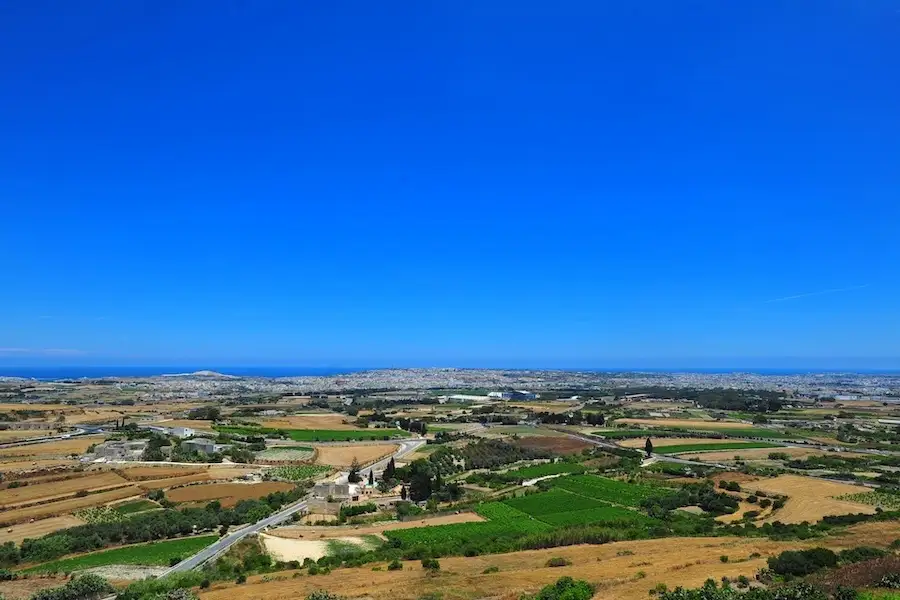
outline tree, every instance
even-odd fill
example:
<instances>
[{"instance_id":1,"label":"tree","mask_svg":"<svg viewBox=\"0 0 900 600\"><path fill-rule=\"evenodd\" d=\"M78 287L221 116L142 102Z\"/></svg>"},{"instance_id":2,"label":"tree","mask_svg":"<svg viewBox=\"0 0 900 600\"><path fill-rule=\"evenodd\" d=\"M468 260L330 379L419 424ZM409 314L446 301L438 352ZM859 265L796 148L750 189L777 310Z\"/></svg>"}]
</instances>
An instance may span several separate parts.
<instances>
[{"instance_id":1,"label":"tree","mask_svg":"<svg viewBox=\"0 0 900 600\"><path fill-rule=\"evenodd\" d=\"M646 441L644 446L646 454L648 458L652 456L653 450L654 449L653 444L650 438L648 437Z\"/></svg>"},{"instance_id":2,"label":"tree","mask_svg":"<svg viewBox=\"0 0 900 600\"><path fill-rule=\"evenodd\" d=\"M354 457L351 464L348 477L348 482L353 483L358 483L361 481L360 470L360 466L358 461L356 457Z\"/></svg>"},{"instance_id":3,"label":"tree","mask_svg":"<svg viewBox=\"0 0 900 600\"><path fill-rule=\"evenodd\" d=\"M383 474L383 479L390 480L395 478L395 472L396 468L395 461L393 457L391 457Z\"/></svg>"},{"instance_id":4,"label":"tree","mask_svg":"<svg viewBox=\"0 0 900 600\"><path fill-rule=\"evenodd\" d=\"M401 488L400 495L402 500L405 501L407 500L408 494L406 486L402 486Z\"/></svg>"},{"instance_id":5,"label":"tree","mask_svg":"<svg viewBox=\"0 0 900 600\"><path fill-rule=\"evenodd\" d=\"M374 475L373 470L370 470L368 478L368 485L370 486L374 486Z\"/></svg>"},{"instance_id":6,"label":"tree","mask_svg":"<svg viewBox=\"0 0 900 600\"><path fill-rule=\"evenodd\" d=\"M412 501L417 502L426 500L432 495L432 481L430 475L424 471L419 471L413 475L410 481L409 492L409 496Z\"/></svg>"}]
</instances>

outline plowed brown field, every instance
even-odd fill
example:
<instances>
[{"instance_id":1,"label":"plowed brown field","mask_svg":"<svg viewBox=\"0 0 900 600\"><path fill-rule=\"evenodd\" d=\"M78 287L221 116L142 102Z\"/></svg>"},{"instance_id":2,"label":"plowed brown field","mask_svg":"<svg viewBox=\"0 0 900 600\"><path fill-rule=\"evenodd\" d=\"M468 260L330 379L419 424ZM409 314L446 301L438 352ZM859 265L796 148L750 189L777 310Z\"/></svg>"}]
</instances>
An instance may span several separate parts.
<instances>
[{"instance_id":1,"label":"plowed brown field","mask_svg":"<svg viewBox=\"0 0 900 600\"><path fill-rule=\"evenodd\" d=\"M245 499L256 499L277 491L288 491L294 488L292 484L278 482L264 482L251 484L231 483L224 483L188 486L171 490L166 493L167 498L173 502L183 503L190 502L204 503L214 500L219 500L224 508L233 506L239 501Z\"/></svg>"},{"instance_id":2,"label":"plowed brown field","mask_svg":"<svg viewBox=\"0 0 900 600\"><path fill-rule=\"evenodd\" d=\"M0 529L0 543L11 541L18 543L27 538L38 538L58 530L85 524L82 520L72 516L60 516L39 520L32 523L25 523L6 528Z\"/></svg>"},{"instance_id":3,"label":"plowed brown field","mask_svg":"<svg viewBox=\"0 0 900 600\"><path fill-rule=\"evenodd\" d=\"M46 483L32 484L22 487L0 490L0 506L7 507L12 507L19 504L31 503L42 500L49 500L70 495L81 490L88 491L129 483L126 479L110 471L109 471L92 473L79 477L58 481L54 481Z\"/></svg>"},{"instance_id":4,"label":"plowed brown field","mask_svg":"<svg viewBox=\"0 0 900 600\"><path fill-rule=\"evenodd\" d=\"M203 468L169 466L167 465L158 467L150 466L131 467L123 468L122 472L125 477L132 481L140 481L150 479L160 479L174 477L188 476L203 472L207 469Z\"/></svg>"},{"instance_id":5,"label":"plowed brown field","mask_svg":"<svg viewBox=\"0 0 900 600\"><path fill-rule=\"evenodd\" d=\"M89 495L84 497L68 499L0 512L0 524L19 523L33 519L39 519L69 514L77 510L93 506L97 506L121 499L140 496L143 492L135 486L128 487Z\"/></svg>"},{"instance_id":6,"label":"plowed brown field","mask_svg":"<svg viewBox=\"0 0 900 600\"><path fill-rule=\"evenodd\" d=\"M834 499L837 495L871 492L871 488L827 481L810 477L794 475L782 475L771 479L764 479L740 484L744 490L754 491L761 490L766 492L787 495L789 498L782 509L774 512L765 522L799 523L803 521L815 522L820 520L825 516L858 513L874 514L876 508L870 505Z\"/></svg>"},{"instance_id":7,"label":"plowed brown field","mask_svg":"<svg viewBox=\"0 0 900 600\"><path fill-rule=\"evenodd\" d=\"M418 562L406 562L402 571L372 571L371 566L337 570L327 575L284 580L263 582L263 576L254 576L244 585L221 583L200 594L201 600L275 600L291 600L304 597L313 590L322 589L349 597L366 597L375 600L413 600L429 593L440 593L445 600L469 600L473 598L515 599L532 593L564 576L587 580L599 586L595 599L646 600L648 590L658 583L666 583L670 589L676 586L697 587L709 578L748 576L752 579L756 572L766 565L766 558L784 550L822 545L838 548L868 545L884 548L892 540L900 536L900 523L892 522L866 525L849 529L849 535L808 542L775 542L767 539L723 537L709 538L675 538L613 543L593 546L578 546L467 558L441 558L441 572L430 576ZM545 565L550 557L562 557L572 561L571 567L549 568ZM488 567L498 567L499 573L482 574ZM719 558L728 555L733 560L724 564ZM762 554L759 558L748 558L755 552ZM620 556L624 550L634 554Z\"/></svg>"},{"instance_id":8,"label":"plowed brown field","mask_svg":"<svg viewBox=\"0 0 900 600\"><path fill-rule=\"evenodd\" d=\"M289 416L269 418L262 421L262 425L266 427L286 429L312 429L335 430L352 430L358 428L347 422L345 416L338 414L329 414L324 414L294 415Z\"/></svg>"},{"instance_id":9,"label":"plowed brown field","mask_svg":"<svg viewBox=\"0 0 900 600\"><path fill-rule=\"evenodd\" d=\"M392 454L397 450L398 446L389 444L377 445L360 444L343 446L331 445L316 446L317 453L315 462L322 465L339 466L349 466L355 458L360 464L366 464Z\"/></svg>"}]
</instances>

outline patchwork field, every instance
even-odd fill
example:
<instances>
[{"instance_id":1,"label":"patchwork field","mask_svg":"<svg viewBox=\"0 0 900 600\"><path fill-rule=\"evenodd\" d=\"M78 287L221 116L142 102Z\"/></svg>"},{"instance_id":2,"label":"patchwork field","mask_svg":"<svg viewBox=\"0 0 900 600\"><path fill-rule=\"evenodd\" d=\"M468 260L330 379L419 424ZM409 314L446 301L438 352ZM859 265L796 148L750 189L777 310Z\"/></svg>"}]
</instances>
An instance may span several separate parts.
<instances>
[{"instance_id":1,"label":"patchwork field","mask_svg":"<svg viewBox=\"0 0 900 600\"><path fill-rule=\"evenodd\" d=\"M270 418L261 421L261 425L266 428L283 429L314 429L337 430L358 430L360 429L347 422L347 417L343 415L332 413L314 414L294 415Z\"/></svg>"},{"instance_id":2,"label":"patchwork field","mask_svg":"<svg viewBox=\"0 0 900 600\"><path fill-rule=\"evenodd\" d=\"M683 419L664 419L620 418L615 421L616 425L620 424L639 425L651 427L672 427L690 429L713 430L744 429L749 429L753 427L745 423L724 421L714 421Z\"/></svg>"},{"instance_id":3,"label":"patchwork field","mask_svg":"<svg viewBox=\"0 0 900 600\"><path fill-rule=\"evenodd\" d=\"M103 436L80 436L73 438L0 449L0 460L5 461L20 459L27 460L55 458L64 458L72 454L81 455L92 445L103 441Z\"/></svg>"},{"instance_id":4,"label":"patchwork field","mask_svg":"<svg viewBox=\"0 0 900 600\"><path fill-rule=\"evenodd\" d=\"M200 594L201 600L232 600L238 589L242 600L294 600L320 588L349 597L366 597L375 600L414 600L430 593L441 594L444 600L470 600L474 598L511 599L536 592L542 587L564 576L587 580L599 586L595 599L646 600L648 590L658 583L665 583L671 588L676 586L699 587L707 578L720 579L723 575L735 580L741 574L752 579L759 569L766 566L766 558L784 550L823 545L839 548L867 545L883 548L900 536L900 523L865 524L850 529L845 537L805 542L776 542L762 538L713 537L675 538L565 547L505 554L470 557L440 558L441 571L438 576L429 575L417 561L406 562L402 570L387 572L382 562L380 571L373 571L371 565L336 570L329 574L292 579L264 581L262 576L251 577L246 584L218 583ZM547 568L547 561L556 556L572 561L571 567ZM720 556L729 556L732 560L723 564ZM497 567L497 572L485 574L485 569ZM749 558L753 553L759 553L759 558Z\"/></svg>"},{"instance_id":5,"label":"patchwork field","mask_svg":"<svg viewBox=\"0 0 900 600\"><path fill-rule=\"evenodd\" d=\"M23 504L33 503L37 501L48 501L53 499L67 496L83 490L88 491L127 484L127 480L112 472L98 472L75 478L31 485L16 488L0 490L0 507L7 508Z\"/></svg>"},{"instance_id":6,"label":"patchwork field","mask_svg":"<svg viewBox=\"0 0 900 600\"><path fill-rule=\"evenodd\" d=\"M693 444L667 445L653 451L663 454L678 454L690 452L703 452L702 456L707 456L705 451L726 450L736 450L757 449L761 448L770 450L780 448L780 445L762 442L729 442L731 443L719 444L699 443Z\"/></svg>"},{"instance_id":7,"label":"patchwork field","mask_svg":"<svg viewBox=\"0 0 900 600\"><path fill-rule=\"evenodd\" d=\"M691 444L727 444L734 443L734 440L694 437L651 437L651 441L655 449L660 449L667 446L673 446ZM619 446L631 448L643 449L647 438L643 436L639 438L626 439L618 442Z\"/></svg>"},{"instance_id":8,"label":"patchwork field","mask_svg":"<svg viewBox=\"0 0 900 600\"><path fill-rule=\"evenodd\" d=\"M542 450L546 450L560 454L573 454L580 453L582 450L595 447L591 443L565 436L528 436L518 440L516 443L522 447Z\"/></svg>"},{"instance_id":9,"label":"patchwork field","mask_svg":"<svg viewBox=\"0 0 900 600\"><path fill-rule=\"evenodd\" d=\"M18 543L27 538L38 538L58 530L76 526L84 524L84 521L74 516L66 515L68 516L55 517L36 521L32 523L25 523L11 526L6 528L0 529L0 544L10 541Z\"/></svg>"},{"instance_id":10,"label":"patchwork field","mask_svg":"<svg viewBox=\"0 0 900 600\"><path fill-rule=\"evenodd\" d=\"M316 447L316 464L341 467L350 465L355 458L359 463L364 465L390 455L396 451L399 446L391 444L383 445L360 445L352 446L324 445Z\"/></svg>"},{"instance_id":11,"label":"patchwork field","mask_svg":"<svg viewBox=\"0 0 900 600\"><path fill-rule=\"evenodd\" d=\"M308 429L287 429L287 430L268 428L222 426L215 429L224 433L232 433L240 435L266 435L278 432L285 431L291 440L301 442L317 442L367 440L379 440L394 437L409 437L411 433L397 429L358 429L336 430Z\"/></svg>"},{"instance_id":12,"label":"patchwork field","mask_svg":"<svg viewBox=\"0 0 900 600\"><path fill-rule=\"evenodd\" d=\"M143 492L133 486L64 500L4 511L0 515L0 523L7 524L13 524L34 519L41 519L69 514L77 510L93 506L97 506L118 500L139 496Z\"/></svg>"},{"instance_id":13,"label":"patchwork field","mask_svg":"<svg viewBox=\"0 0 900 600\"><path fill-rule=\"evenodd\" d=\"M31 573L69 572L104 566L121 564L130 565L168 566L172 557L188 557L219 539L217 535L208 535L126 546L72 557L41 564L24 570Z\"/></svg>"},{"instance_id":14,"label":"patchwork field","mask_svg":"<svg viewBox=\"0 0 900 600\"><path fill-rule=\"evenodd\" d=\"M287 492L295 487L291 484L279 482L263 482L250 484L234 483L218 483L202 485L194 485L174 489L167 492L166 497L171 501L177 503L206 503L213 500L219 500L223 507L232 507L239 501L245 499L256 499L277 491Z\"/></svg>"},{"instance_id":15,"label":"patchwork field","mask_svg":"<svg viewBox=\"0 0 900 600\"><path fill-rule=\"evenodd\" d=\"M858 513L873 514L876 507L867 504L843 500L837 500L836 497L849 494L864 493L871 493L871 489L858 486L795 475L783 475L770 479L761 479L740 484L743 489L751 491L761 490L768 493L781 494L789 497L784 507L763 522L780 521L784 523L817 522L825 516Z\"/></svg>"},{"instance_id":16,"label":"patchwork field","mask_svg":"<svg viewBox=\"0 0 900 600\"><path fill-rule=\"evenodd\" d=\"M409 521L386 521L369 525L351 526L291 526L281 527L268 531L270 535L288 539L314 539L340 537L354 535L378 535L388 531L446 525L483 522L485 519L476 513L472 512L462 512L462 513Z\"/></svg>"}]
</instances>

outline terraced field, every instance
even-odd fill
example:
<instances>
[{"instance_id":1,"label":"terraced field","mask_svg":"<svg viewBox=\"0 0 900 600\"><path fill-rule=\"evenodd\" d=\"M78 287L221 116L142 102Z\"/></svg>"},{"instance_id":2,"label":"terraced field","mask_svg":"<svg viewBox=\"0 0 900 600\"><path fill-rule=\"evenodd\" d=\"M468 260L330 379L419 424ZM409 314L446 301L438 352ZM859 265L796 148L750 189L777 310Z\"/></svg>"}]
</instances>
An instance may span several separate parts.
<instances>
[{"instance_id":1,"label":"terraced field","mask_svg":"<svg viewBox=\"0 0 900 600\"><path fill-rule=\"evenodd\" d=\"M554 488L559 488L582 496L625 506L638 507L644 499L668 493L665 489L619 481L603 477L587 475L578 475L554 479L551 483Z\"/></svg>"},{"instance_id":2,"label":"terraced field","mask_svg":"<svg viewBox=\"0 0 900 600\"><path fill-rule=\"evenodd\" d=\"M213 535L154 542L147 544L127 546L45 563L25 570L31 573L68 572L109 565L129 565L168 566L173 557L188 557L216 541L218 536Z\"/></svg>"},{"instance_id":3,"label":"terraced field","mask_svg":"<svg viewBox=\"0 0 900 600\"><path fill-rule=\"evenodd\" d=\"M733 450L765 448L781 448L781 445L764 442L729 442L725 443L703 443L683 444L669 445L653 449L654 453L665 454L675 454L693 452Z\"/></svg>"}]
</instances>

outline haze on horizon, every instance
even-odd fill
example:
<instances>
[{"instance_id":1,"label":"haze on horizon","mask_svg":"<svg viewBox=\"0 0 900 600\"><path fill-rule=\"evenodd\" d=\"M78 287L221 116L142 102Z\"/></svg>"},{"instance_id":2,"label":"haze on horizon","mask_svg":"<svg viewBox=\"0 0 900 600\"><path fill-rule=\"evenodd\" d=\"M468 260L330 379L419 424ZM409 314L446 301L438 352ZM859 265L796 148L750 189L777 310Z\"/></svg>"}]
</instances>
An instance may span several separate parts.
<instances>
[{"instance_id":1,"label":"haze on horizon","mask_svg":"<svg viewBox=\"0 0 900 600\"><path fill-rule=\"evenodd\" d=\"M0 244L0 365L228 365L728 368L900 368L900 201L900 15L895 2L643 2L323 4L186 2L148 7L139 3L58 4L39 0L8 5L0 22L0 200L3 210Z\"/></svg>"}]
</instances>

